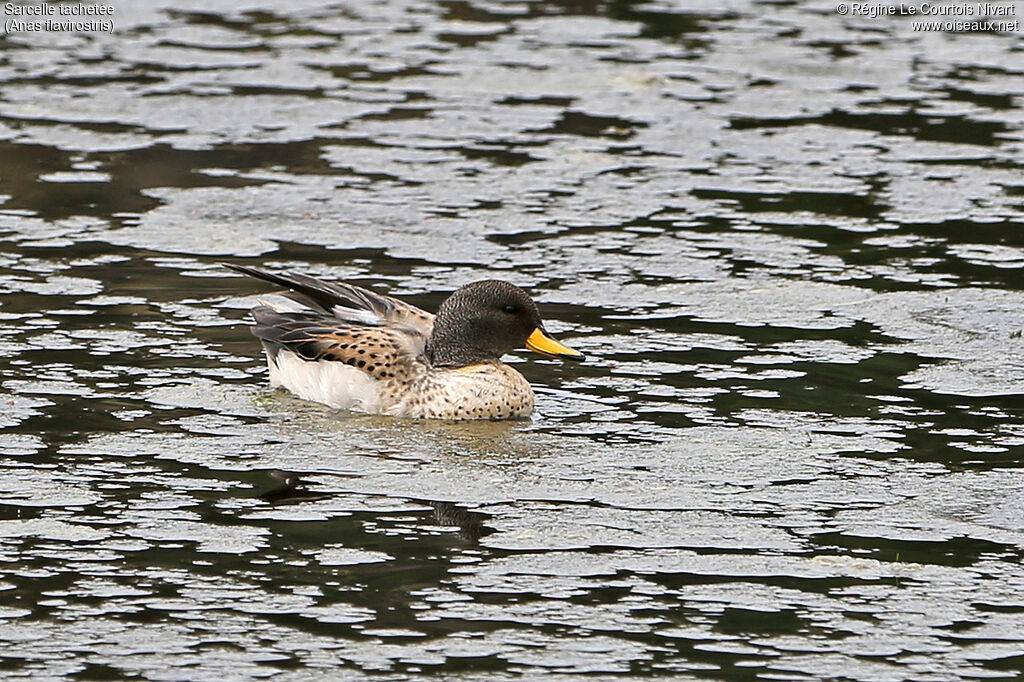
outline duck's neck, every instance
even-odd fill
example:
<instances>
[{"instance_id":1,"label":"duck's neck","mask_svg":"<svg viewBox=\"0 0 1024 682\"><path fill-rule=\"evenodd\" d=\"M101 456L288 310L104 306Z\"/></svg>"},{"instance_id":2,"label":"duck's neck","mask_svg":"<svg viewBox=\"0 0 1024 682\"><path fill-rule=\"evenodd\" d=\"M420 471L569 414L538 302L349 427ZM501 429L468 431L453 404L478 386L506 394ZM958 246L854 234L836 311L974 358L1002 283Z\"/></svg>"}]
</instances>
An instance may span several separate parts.
<instances>
[{"instance_id":1,"label":"duck's neck","mask_svg":"<svg viewBox=\"0 0 1024 682\"><path fill-rule=\"evenodd\" d=\"M461 335L446 333L435 326L434 331L428 339L425 348L425 356L428 363L435 367L462 367L494 359L493 355L479 348L475 348L467 344Z\"/></svg>"}]
</instances>

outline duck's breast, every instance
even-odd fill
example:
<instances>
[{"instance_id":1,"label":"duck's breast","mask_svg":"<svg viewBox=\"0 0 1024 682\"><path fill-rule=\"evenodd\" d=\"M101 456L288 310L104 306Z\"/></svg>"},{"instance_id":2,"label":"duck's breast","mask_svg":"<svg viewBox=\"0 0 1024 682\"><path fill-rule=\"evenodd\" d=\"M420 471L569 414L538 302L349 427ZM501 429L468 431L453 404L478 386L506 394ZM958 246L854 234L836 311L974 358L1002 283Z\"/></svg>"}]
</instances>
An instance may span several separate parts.
<instances>
[{"instance_id":1,"label":"duck's breast","mask_svg":"<svg viewBox=\"0 0 1024 682\"><path fill-rule=\"evenodd\" d=\"M485 362L465 367L449 369L426 368L417 376L411 377L400 384L383 382L380 395L382 412L396 416L462 420L485 419L515 419L530 416L534 407L534 394L528 382L519 372L500 362Z\"/></svg>"}]
</instances>

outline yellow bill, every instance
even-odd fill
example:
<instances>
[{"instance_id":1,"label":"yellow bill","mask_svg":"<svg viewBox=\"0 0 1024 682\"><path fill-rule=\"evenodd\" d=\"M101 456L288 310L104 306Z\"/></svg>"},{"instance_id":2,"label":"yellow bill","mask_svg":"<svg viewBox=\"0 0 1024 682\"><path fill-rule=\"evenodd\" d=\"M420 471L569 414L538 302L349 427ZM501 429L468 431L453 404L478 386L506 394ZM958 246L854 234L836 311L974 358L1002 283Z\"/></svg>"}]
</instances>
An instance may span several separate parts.
<instances>
[{"instance_id":1,"label":"yellow bill","mask_svg":"<svg viewBox=\"0 0 1024 682\"><path fill-rule=\"evenodd\" d=\"M581 361L585 359L584 354L568 347L547 335L545 331L538 327L531 333L526 342L526 347L531 350L549 357L554 357Z\"/></svg>"}]
</instances>

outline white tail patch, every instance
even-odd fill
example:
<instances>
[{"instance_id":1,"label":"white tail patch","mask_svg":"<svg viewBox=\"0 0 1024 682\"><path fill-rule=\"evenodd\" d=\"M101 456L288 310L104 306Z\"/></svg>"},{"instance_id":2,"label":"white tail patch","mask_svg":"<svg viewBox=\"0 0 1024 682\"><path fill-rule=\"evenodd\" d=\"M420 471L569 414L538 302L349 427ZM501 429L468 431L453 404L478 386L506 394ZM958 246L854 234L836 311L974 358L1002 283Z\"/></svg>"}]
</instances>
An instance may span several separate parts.
<instances>
[{"instance_id":1,"label":"white tail patch","mask_svg":"<svg viewBox=\"0 0 1024 682\"><path fill-rule=\"evenodd\" d=\"M318 402L340 409L350 409L373 413L379 410L379 381L357 368L335 361L311 361L303 359L291 351L281 349L273 360L268 356L269 379L272 387L284 387L301 398Z\"/></svg>"},{"instance_id":2,"label":"white tail patch","mask_svg":"<svg viewBox=\"0 0 1024 682\"><path fill-rule=\"evenodd\" d=\"M269 307L275 311L280 313L293 312L308 312L309 308L283 296L272 294L269 295L258 297L257 302L262 305Z\"/></svg>"},{"instance_id":3,"label":"white tail patch","mask_svg":"<svg viewBox=\"0 0 1024 682\"><path fill-rule=\"evenodd\" d=\"M375 313L371 311L352 308L339 305L335 305L331 310L336 317L342 320L373 326L379 326L382 322L381 318Z\"/></svg>"}]
</instances>

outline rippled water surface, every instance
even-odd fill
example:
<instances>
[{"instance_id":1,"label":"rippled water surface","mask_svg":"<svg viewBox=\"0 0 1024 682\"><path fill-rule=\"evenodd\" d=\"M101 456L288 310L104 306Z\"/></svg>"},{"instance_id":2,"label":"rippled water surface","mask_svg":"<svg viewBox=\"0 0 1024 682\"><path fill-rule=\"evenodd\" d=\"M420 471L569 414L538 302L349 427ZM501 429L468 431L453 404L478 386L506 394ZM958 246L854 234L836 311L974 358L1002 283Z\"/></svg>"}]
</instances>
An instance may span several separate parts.
<instances>
[{"instance_id":1,"label":"rippled water surface","mask_svg":"<svg viewBox=\"0 0 1024 682\"><path fill-rule=\"evenodd\" d=\"M593 675L603 678L933 680L1016 678L1024 668L1024 401L1024 43L1021 32L914 32L906 17L839 17L829 2L499 2L116 1L115 34L19 33L0 37L0 463L0 669L5 679L485 679ZM335 411L266 389L265 365L246 325L248 307L268 288L216 265L225 260L354 281L434 309L454 287L484 277L506 278L533 291L553 332L592 357L577 367L519 354L510 358L538 389L538 415L513 424L404 421Z\"/></svg>"}]
</instances>

